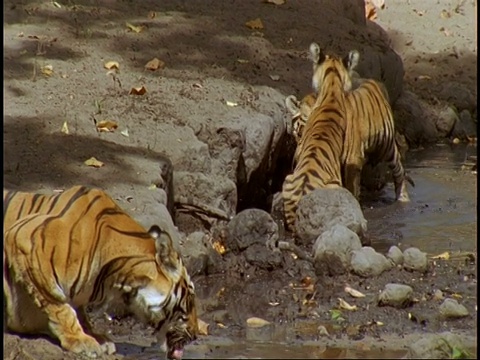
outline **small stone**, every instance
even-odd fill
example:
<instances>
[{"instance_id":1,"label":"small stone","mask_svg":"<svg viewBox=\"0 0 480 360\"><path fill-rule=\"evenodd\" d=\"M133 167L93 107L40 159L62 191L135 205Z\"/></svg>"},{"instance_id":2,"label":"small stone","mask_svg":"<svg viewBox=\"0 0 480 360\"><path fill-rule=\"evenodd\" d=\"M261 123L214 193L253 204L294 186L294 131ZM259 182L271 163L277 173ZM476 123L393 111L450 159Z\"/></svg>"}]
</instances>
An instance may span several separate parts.
<instances>
[{"instance_id":1,"label":"small stone","mask_svg":"<svg viewBox=\"0 0 480 360\"><path fill-rule=\"evenodd\" d=\"M387 254L386 257L393 261L393 262L395 265L399 265L403 264L404 259L402 251L396 246L391 246L389 249Z\"/></svg>"},{"instance_id":2,"label":"small stone","mask_svg":"<svg viewBox=\"0 0 480 360\"><path fill-rule=\"evenodd\" d=\"M464 305L458 303L455 299L448 298L444 300L444 301L440 306L439 310L441 315L446 318L458 318L465 317L469 315L469 313L465 306L462 306Z\"/></svg>"},{"instance_id":3,"label":"small stone","mask_svg":"<svg viewBox=\"0 0 480 360\"><path fill-rule=\"evenodd\" d=\"M381 306L390 306L398 308L404 308L410 305L412 301L413 290L410 286L401 284L391 284L386 284L384 290L380 294L378 304Z\"/></svg>"},{"instance_id":4,"label":"small stone","mask_svg":"<svg viewBox=\"0 0 480 360\"><path fill-rule=\"evenodd\" d=\"M427 269L428 262L426 253L422 252L417 248L412 247L405 250L403 254L404 260L404 267L406 270L413 271L425 272Z\"/></svg>"},{"instance_id":5,"label":"small stone","mask_svg":"<svg viewBox=\"0 0 480 360\"><path fill-rule=\"evenodd\" d=\"M364 277L378 276L383 272L387 270L391 269L392 265L390 261L383 255L376 252L373 248L369 247L362 247L361 249L354 251L352 256L351 263L352 270L357 274Z\"/></svg>"}]
</instances>

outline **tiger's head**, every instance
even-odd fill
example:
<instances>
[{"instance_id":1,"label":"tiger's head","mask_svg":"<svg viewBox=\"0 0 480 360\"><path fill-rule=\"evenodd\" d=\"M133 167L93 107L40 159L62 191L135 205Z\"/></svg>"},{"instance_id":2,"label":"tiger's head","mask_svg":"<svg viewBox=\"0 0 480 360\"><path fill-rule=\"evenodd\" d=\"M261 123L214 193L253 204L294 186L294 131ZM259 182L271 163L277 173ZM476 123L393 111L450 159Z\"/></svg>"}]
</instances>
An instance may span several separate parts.
<instances>
[{"instance_id":1,"label":"tiger's head","mask_svg":"<svg viewBox=\"0 0 480 360\"><path fill-rule=\"evenodd\" d=\"M172 236L178 235L173 231L164 231L155 225L150 228L149 233L155 240L155 263L147 267L143 266L138 273L142 276L135 277L129 281L123 281L124 284L135 284L135 286L129 285L121 285L123 292L124 301L128 309L155 328L155 332L162 349L167 352L168 359L182 359L184 346L197 338L198 334L198 323L195 299L195 289L181 258L180 254L176 251L173 245ZM142 266L139 260L137 266Z\"/></svg>"},{"instance_id":2,"label":"tiger's head","mask_svg":"<svg viewBox=\"0 0 480 360\"><path fill-rule=\"evenodd\" d=\"M339 58L338 56L325 54L321 49L317 43L311 43L309 50L311 59L313 63L313 70L312 85L316 93L318 93L322 87L325 76L327 71L331 71L332 68L336 69L341 78L341 83L342 81L344 91L349 91L353 89L351 75L358 63L359 59L359 52L355 50L350 51L348 55L343 58Z\"/></svg>"},{"instance_id":3,"label":"tiger's head","mask_svg":"<svg viewBox=\"0 0 480 360\"><path fill-rule=\"evenodd\" d=\"M303 132L303 129L316 101L316 93L310 93L304 97L299 102L294 95L289 95L285 100L286 107L292 116L291 121L291 132L294 137L297 144L300 140Z\"/></svg>"}]
</instances>

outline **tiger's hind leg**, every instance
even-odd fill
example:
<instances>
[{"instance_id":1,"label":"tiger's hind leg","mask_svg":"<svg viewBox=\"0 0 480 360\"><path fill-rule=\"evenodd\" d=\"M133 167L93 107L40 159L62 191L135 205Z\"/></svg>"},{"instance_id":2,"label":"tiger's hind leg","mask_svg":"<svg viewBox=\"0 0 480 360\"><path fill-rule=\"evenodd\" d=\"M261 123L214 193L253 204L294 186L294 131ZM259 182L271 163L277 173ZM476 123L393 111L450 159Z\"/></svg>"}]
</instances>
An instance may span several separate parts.
<instances>
[{"instance_id":1,"label":"tiger's hind leg","mask_svg":"<svg viewBox=\"0 0 480 360\"><path fill-rule=\"evenodd\" d=\"M406 174L403 166L401 162L401 156L396 144L393 144L393 155L389 165L390 169L391 169L394 181L396 200L400 202L409 202L410 198L407 189L407 180L414 187L414 181Z\"/></svg>"},{"instance_id":2,"label":"tiger's hind leg","mask_svg":"<svg viewBox=\"0 0 480 360\"><path fill-rule=\"evenodd\" d=\"M116 347L114 343L105 335L96 333L93 329L93 327L87 314L84 306L82 306L77 309L77 315L80 323L87 334L95 338L101 345L104 352L109 355L116 353Z\"/></svg>"},{"instance_id":3,"label":"tiger's hind leg","mask_svg":"<svg viewBox=\"0 0 480 360\"><path fill-rule=\"evenodd\" d=\"M360 197L361 179L361 175L364 161L360 157L352 161L347 161L345 166L344 177L345 188L347 188L354 196L358 201Z\"/></svg>"}]
</instances>

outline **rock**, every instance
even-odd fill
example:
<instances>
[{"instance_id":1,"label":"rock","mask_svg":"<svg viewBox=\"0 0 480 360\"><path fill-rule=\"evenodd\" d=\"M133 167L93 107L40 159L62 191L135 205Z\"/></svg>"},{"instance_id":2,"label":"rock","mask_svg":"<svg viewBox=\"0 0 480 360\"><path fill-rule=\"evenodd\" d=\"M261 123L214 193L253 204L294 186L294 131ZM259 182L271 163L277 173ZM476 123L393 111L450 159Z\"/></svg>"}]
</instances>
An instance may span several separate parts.
<instances>
[{"instance_id":1,"label":"rock","mask_svg":"<svg viewBox=\"0 0 480 360\"><path fill-rule=\"evenodd\" d=\"M412 300L413 290L410 286L401 284L392 284L386 284L384 290L380 293L378 301L379 306L390 306L398 308L404 308L410 305Z\"/></svg>"},{"instance_id":2,"label":"rock","mask_svg":"<svg viewBox=\"0 0 480 360\"><path fill-rule=\"evenodd\" d=\"M415 94L409 91L403 91L395 103L393 109L395 122L397 131L404 135L409 145L418 146L423 143L434 142L440 137L436 125L437 115L433 109L426 102L422 100Z\"/></svg>"},{"instance_id":3,"label":"rock","mask_svg":"<svg viewBox=\"0 0 480 360\"><path fill-rule=\"evenodd\" d=\"M363 247L353 252L352 257L350 263L353 272L361 276L365 277L378 276L383 272L387 270L391 269L392 266L389 260L382 254L376 252L373 248L369 247Z\"/></svg>"},{"instance_id":4,"label":"rock","mask_svg":"<svg viewBox=\"0 0 480 360\"><path fill-rule=\"evenodd\" d=\"M436 127L438 131L439 136L445 137L449 135L452 131L454 127L459 120L459 118L455 110L451 106L447 106L438 112L438 118L436 122Z\"/></svg>"},{"instance_id":5,"label":"rock","mask_svg":"<svg viewBox=\"0 0 480 360\"><path fill-rule=\"evenodd\" d=\"M454 127L452 132L451 137L460 139L465 140L469 137L477 137L477 131L476 124L473 119L469 111L467 110L461 110L459 117L459 121L457 121Z\"/></svg>"},{"instance_id":6,"label":"rock","mask_svg":"<svg viewBox=\"0 0 480 360\"><path fill-rule=\"evenodd\" d=\"M469 313L465 306L462 306L464 305L458 303L455 299L448 298L444 300L444 302L440 305L439 310L440 314L445 318L450 319L465 317L469 315Z\"/></svg>"},{"instance_id":7,"label":"rock","mask_svg":"<svg viewBox=\"0 0 480 360\"><path fill-rule=\"evenodd\" d=\"M215 251L209 243L206 234L200 231L196 231L188 235L181 243L180 250L183 259L190 275L190 276L201 275L206 275L220 272L223 270L222 265L223 262L220 254Z\"/></svg>"},{"instance_id":8,"label":"rock","mask_svg":"<svg viewBox=\"0 0 480 360\"><path fill-rule=\"evenodd\" d=\"M303 244L310 244L322 233L336 224L342 224L357 234L362 239L366 233L367 229L367 222L364 217L362 211L358 202L352 194L345 188L337 189L318 189L302 197L298 204L296 226L297 235Z\"/></svg>"},{"instance_id":9,"label":"rock","mask_svg":"<svg viewBox=\"0 0 480 360\"><path fill-rule=\"evenodd\" d=\"M250 264L263 269L270 270L281 267L283 262L282 254L278 251L273 251L265 247L265 245L253 244L244 251L245 259Z\"/></svg>"},{"instance_id":10,"label":"rock","mask_svg":"<svg viewBox=\"0 0 480 360\"><path fill-rule=\"evenodd\" d=\"M404 260L402 251L396 246L391 246L388 251L387 255L385 256L389 259L392 260L395 265L402 265Z\"/></svg>"},{"instance_id":11,"label":"rock","mask_svg":"<svg viewBox=\"0 0 480 360\"><path fill-rule=\"evenodd\" d=\"M413 247L407 249L403 252L404 262L404 267L406 270L413 271L425 272L427 270L428 262L426 253L422 252L418 249Z\"/></svg>"},{"instance_id":12,"label":"rock","mask_svg":"<svg viewBox=\"0 0 480 360\"><path fill-rule=\"evenodd\" d=\"M255 244L259 244L267 250L267 246L270 249L275 248L275 244L278 240L278 227L270 215L266 211L258 209L248 209L243 211L242 211L232 218L227 227L227 248L228 248L235 252L240 252L250 247Z\"/></svg>"},{"instance_id":13,"label":"rock","mask_svg":"<svg viewBox=\"0 0 480 360\"><path fill-rule=\"evenodd\" d=\"M477 98L475 93L474 95L465 84L455 81L447 81L442 84L439 95L440 98L455 106L459 112L465 109L472 112L476 109L477 105Z\"/></svg>"},{"instance_id":14,"label":"rock","mask_svg":"<svg viewBox=\"0 0 480 360\"><path fill-rule=\"evenodd\" d=\"M424 334L415 342L409 346L409 350L406 358L411 359L452 359L452 349L457 349L462 350L466 348L461 336L448 332L444 332L439 334Z\"/></svg>"},{"instance_id":15,"label":"rock","mask_svg":"<svg viewBox=\"0 0 480 360\"><path fill-rule=\"evenodd\" d=\"M174 183L175 201L177 205L176 220L177 226L187 233L193 232L200 229L204 229L205 224L197 218L203 216L213 222L217 217L213 214L217 210L225 216L225 220L235 214L237 203L237 191L235 183L220 173L216 175L193 172L187 172L179 171L174 173ZM188 209L186 212L180 210L182 204L189 205L198 211ZM186 197L180 194L188 194Z\"/></svg>"},{"instance_id":16,"label":"rock","mask_svg":"<svg viewBox=\"0 0 480 360\"><path fill-rule=\"evenodd\" d=\"M343 225L338 223L329 228L319 236L316 241L313 248L314 258L314 264L317 274L339 275L348 272L350 267L350 261L353 251L361 248L361 243L358 235Z\"/></svg>"}]
</instances>

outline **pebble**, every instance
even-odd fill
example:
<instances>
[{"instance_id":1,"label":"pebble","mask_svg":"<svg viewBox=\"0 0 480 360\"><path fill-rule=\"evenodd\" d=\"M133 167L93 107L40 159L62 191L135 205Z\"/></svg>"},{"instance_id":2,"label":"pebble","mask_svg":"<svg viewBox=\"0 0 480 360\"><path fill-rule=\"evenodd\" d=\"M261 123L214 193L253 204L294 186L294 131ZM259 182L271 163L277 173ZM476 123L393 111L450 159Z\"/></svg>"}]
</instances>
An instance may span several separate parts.
<instances>
[{"instance_id":1,"label":"pebble","mask_svg":"<svg viewBox=\"0 0 480 360\"><path fill-rule=\"evenodd\" d=\"M381 306L390 306L398 308L402 308L406 307L411 304L413 292L413 289L407 285L390 283L385 286L384 290L380 293L379 298L378 304Z\"/></svg>"}]
</instances>

